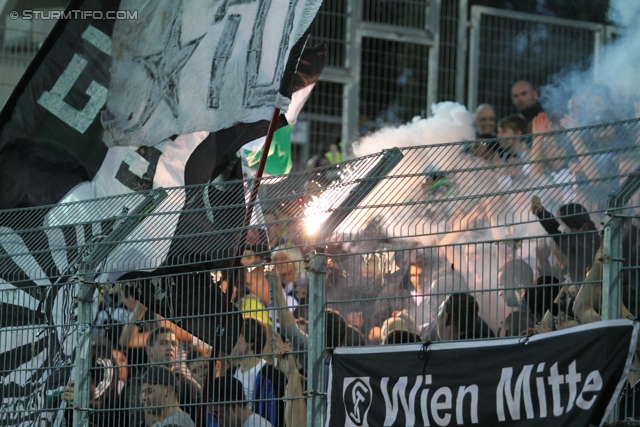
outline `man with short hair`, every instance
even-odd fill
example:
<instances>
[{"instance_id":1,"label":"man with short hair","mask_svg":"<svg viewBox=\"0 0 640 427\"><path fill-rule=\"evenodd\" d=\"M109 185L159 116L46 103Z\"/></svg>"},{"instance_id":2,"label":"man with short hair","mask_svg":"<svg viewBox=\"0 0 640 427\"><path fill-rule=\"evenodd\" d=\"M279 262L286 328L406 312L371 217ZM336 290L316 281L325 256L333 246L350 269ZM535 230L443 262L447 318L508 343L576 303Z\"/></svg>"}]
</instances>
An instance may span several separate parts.
<instances>
[{"instance_id":1,"label":"man with short hair","mask_svg":"<svg viewBox=\"0 0 640 427\"><path fill-rule=\"evenodd\" d=\"M196 404L200 402L201 389L200 385L194 380L185 362L183 361L177 361L180 353L179 342L175 334L169 328L159 327L150 332L147 340L147 344L145 348L150 364L163 365L176 375L176 385L179 391L180 403L191 416L194 421L198 410Z\"/></svg>"},{"instance_id":2,"label":"man with short hair","mask_svg":"<svg viewBox=\"0 0 640 427\"><path fill-rule=\"evenodd\" d=\"M195 424L189 415L180 408L179 403L179 389L175 375L168 368L160 366L154 366L147 369L142 378L142 388L139 399L142 405L146 407L146 411L155 419L154 427L195 427Z\"/></svg>"},{"instance_id":3,"label":"man with short hair","mask_svg":"<svg viewBox=\"0 0 640 427\"><path fill-rule=\"evenodd\" d=\"M211 389L210 395L213 396L213 401L207 406L213 416L213 421L218 423L218 427L274 427L270 422L252 411L246 400L242 383L237 379L231 376L223 376L214 380Z\"/></svg>"},{"instance_id":4,"label":"man with short hair","mask_svg":"<svg viewBox=\"0 0 640 427\"><path fill-rule=\"evenodd\" d=\"M501 159L506 163L528 160L529 156L527 143L527 139L521 137L528 132L528 124L524 117L520 114L514 114L505 117L500 120L498 124L498 138L506 138L500 142L497 153Z\"/></svg>"},{"instance_id":5,"label":"man with short hair","mask_svg":"<svg viewBox=\"0 0 640 427\"><path fill-rule=\"evenodd\" d=\"M531 82L524 80L520 80L513 84L511 88L511 98L514 106L518 113L522 114L527 122L528 126L526 133L530 133L531 123L534 117L544 111L538 100L539 94Z\"/></svg>"}]
</instances>

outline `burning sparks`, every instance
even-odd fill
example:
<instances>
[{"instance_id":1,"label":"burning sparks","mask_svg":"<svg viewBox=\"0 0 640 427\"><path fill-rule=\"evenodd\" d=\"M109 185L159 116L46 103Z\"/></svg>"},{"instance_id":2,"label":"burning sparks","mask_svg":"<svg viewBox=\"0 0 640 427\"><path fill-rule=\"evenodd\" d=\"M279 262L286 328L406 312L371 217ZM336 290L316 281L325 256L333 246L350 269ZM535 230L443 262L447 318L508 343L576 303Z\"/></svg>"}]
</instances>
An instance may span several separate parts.
<instances>
[{"instance_id":1,"label":"burning sparks","mask_svg":"<svg viewBox=\"0 0 640 427\"><path fill-rule=\"evenodd\" d=\"M312 197L305 205L304 210L304 221L306 230L308 235L312 235L316 234L335 209L340 206L350 193L352 189L358 185L357 178L360 178L366 174L371 166L361 168L357 171L351 168L335 169L328 169L322 172L326 178L330 179L331 174L336 176L330 183L323 188L321 184L315 181L314 184L321 188L321 195Z\"/></svg>"},{"instance_id":2,"label":"burning sparks","mask_svg":"<svg viewBox=\"0 0 640 427\"><path fill-rule=\"evenodd\" d=\"M327 219L331 213L328 209L329 202L325 196L331 191L325 191L320 197L312 196L312 199L306 204L304 212L305 216L304 221L306 230L308 235L314 235L320 227Z\"/></svg>"}]
</instances>

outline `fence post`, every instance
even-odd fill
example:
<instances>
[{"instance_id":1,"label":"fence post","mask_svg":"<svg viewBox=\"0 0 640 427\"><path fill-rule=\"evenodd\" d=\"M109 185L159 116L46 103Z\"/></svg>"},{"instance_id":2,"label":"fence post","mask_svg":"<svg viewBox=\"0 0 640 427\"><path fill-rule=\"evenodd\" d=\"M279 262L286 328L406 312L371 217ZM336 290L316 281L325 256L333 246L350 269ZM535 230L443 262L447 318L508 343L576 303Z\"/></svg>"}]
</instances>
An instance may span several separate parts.
<instances>
[{"instance_id":1,"label":"fence post","mask_svg":"<svg viewBox=\"0 0 640 427\"><path fill-rule=\"evenodd\" d=\"M96 269L109 255L140 223L144 217L152 213L167 196L167 192L161 187L148 192L144 198L132 209L124 208L118 222L109 235L99 242L94 242L95 246L78 265L78 271L75 277L75 285L77 305L77 342L75 352L74 410L73 427L88 427L90 408L90 391L89 372L91 367L93 307L94 297L97 289L94 282Z\"/></svg>"},{"instance_id":2,"label":"fence post","mask_svg":"<svg viewBox=\"0 0 640 427\"><path fill-rule=\"evenodd\" d=\"M343 87L342 133L341 135L342 141L341 154L345 160L350 153L350 143L357 137L359 128L358 124L360 108L360 90L361 68L362 46L362 38L358 33L358 29L361 24L363 14L361 2L357 0L347 1L346 7L345 38L345 67L348 73L349 81Z\"/></svg>"},{"instance_id":3,"label":"fence post","mask_svg":"<svg viewBox=\"0 0 640 427\"><path fill-rule=\"evenodd\" d=\"M602 262L603 266L602 287L602 297L601 316L603 320L618 319L621 314L622 280L623 218L609 211L605 217L603 224L603 239Z\"/></svg>"},{"instance_id":4,"label":"fence post","mask_svg":"<svg viewBox=\"0 0 640 427\"><path fill-rule=\"evenodd\" d=\"M326 273L325 268L326 254L312 251L307 255L308 261L309 280L308 293L309 297L308 352L307 363L308 389L311 395L307 401L307 427L322 427L324 408L324 392L326 391L324 358L325 340L325 316L324 312L326 300Z\"/></svg>"},{"instance_id":5,"label":"fence post","mask_svg":"<svg viewBox=\"0 0 640 427\"><path fill-rule=\"evenodd\" d=\"M602 255L601 255L603 267L602 284L602 293L601 318L604 320L619 319L621 315L622 280L623 218L609 210L603 222L603 236ZM616 406L610 413L607 418L607 422L614 423L618 420L618 411Z\"/></svg>"},{"instance_id":6,"label":"fence post","mask_svg":"<svg viewBox=\"0 0 640 427\"><path fill-rule=\"evenodd\" d=\"M90 401L90 390L89 371L91 367L92 337L91 325L92 323L92 308L95 289L92 282L94 276L81 267L80 274L75 279L77 306L77 338L75 366L73 427L86 427L89 425Z\"/></svg>"}]
</instances>

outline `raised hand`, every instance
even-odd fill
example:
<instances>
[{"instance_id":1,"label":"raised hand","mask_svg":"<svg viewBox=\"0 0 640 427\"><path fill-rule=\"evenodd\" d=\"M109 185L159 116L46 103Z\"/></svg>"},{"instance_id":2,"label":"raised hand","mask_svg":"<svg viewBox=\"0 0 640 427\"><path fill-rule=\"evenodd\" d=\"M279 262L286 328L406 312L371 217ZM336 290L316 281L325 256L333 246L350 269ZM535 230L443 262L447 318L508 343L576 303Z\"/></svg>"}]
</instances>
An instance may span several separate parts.
<instances>
[{"instance_id":1,"label":"raised hand","mask_svg":"<svg viewBox=\"0 0 640 427\"><path fill-rule=\"evenodd\" d=\"M565 115L560 121L561 126L565 129L575 128L579 125L576 119L568 115Z\"/></svg>"},{"instance_id":2,"label":"raised hand","mask_svg":"<svg viewBox=\"0 0 640 427\"><path fill-rule=\"evenodd\" d=\"M298 372L296 361L291 352L291 345L284 343L280 336L276 331L272 331L272 346L275 357L279 360L279 369L287 375L287 376L295 374Z\"/></svg>"},{"instance_id":3,"label":"raised hand","mask_svg":"<svg viewBox=\"0 0 640 427\"><path fill-rule=\"evenodd\" d=\"M532 124L532 133L539 133L548 132L552 130L552 123L549 119L547 114L543 112L534 117Z\"/></svg>"},{"instance_id":4,"label":"raised hand","mask_svg":"<svg viewBox=\"0 0 640 427\"><path fill-rule=\"evenodd\" d=\"M534 215L537 214L538 210L542 208L543 208L540 197L536 196L533 196L531 202L531 211Z\"/></svg>"}]
</instances>

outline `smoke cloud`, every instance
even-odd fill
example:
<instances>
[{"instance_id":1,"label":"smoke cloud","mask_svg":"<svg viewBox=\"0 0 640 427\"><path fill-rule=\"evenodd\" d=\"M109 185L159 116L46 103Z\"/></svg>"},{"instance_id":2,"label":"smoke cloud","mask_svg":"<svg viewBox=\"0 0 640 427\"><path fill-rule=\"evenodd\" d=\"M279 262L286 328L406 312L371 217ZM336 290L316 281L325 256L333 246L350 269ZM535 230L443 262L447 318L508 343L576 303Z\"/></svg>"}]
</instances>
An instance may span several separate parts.
<instances>
[{"instance_id":1,"label":"smoke cloud","mask_svg":"<svg viewBox=\"0 0 640 427\"><path fill-rule=\"evenodd\" d=\"M442 102L432 106L432 116L425 119L415 117L411 122L396 128L385 128L359 141L352 147L356 157L362 156L379 152L384 149L396 147L401 148L405 147L474 140L475 132L473 125L473 116L467 111L465 106L454 102Z\"/></svg>"},{"instance_id":2,"label":"smoke cloud","mask_svg":"<svg viewBox=\"0 0 640 427\"><path fill-rule=\"evenodd\" d=\"M541 102L546 111L557 117L561 117L565 114L572 113L580 125L584 126L634 118L640 104L640 86L637 82L637 74L640 67L640 58L637 54L640 48L640 1L611 0L608 15L609 20L620 27L620 32L615 40L604 47L598 56L593 58L589 70L566 70L552 77L552 83L541 88ZM567 106L571 99L572 109Z\"/></svg>"}]
</instances>

